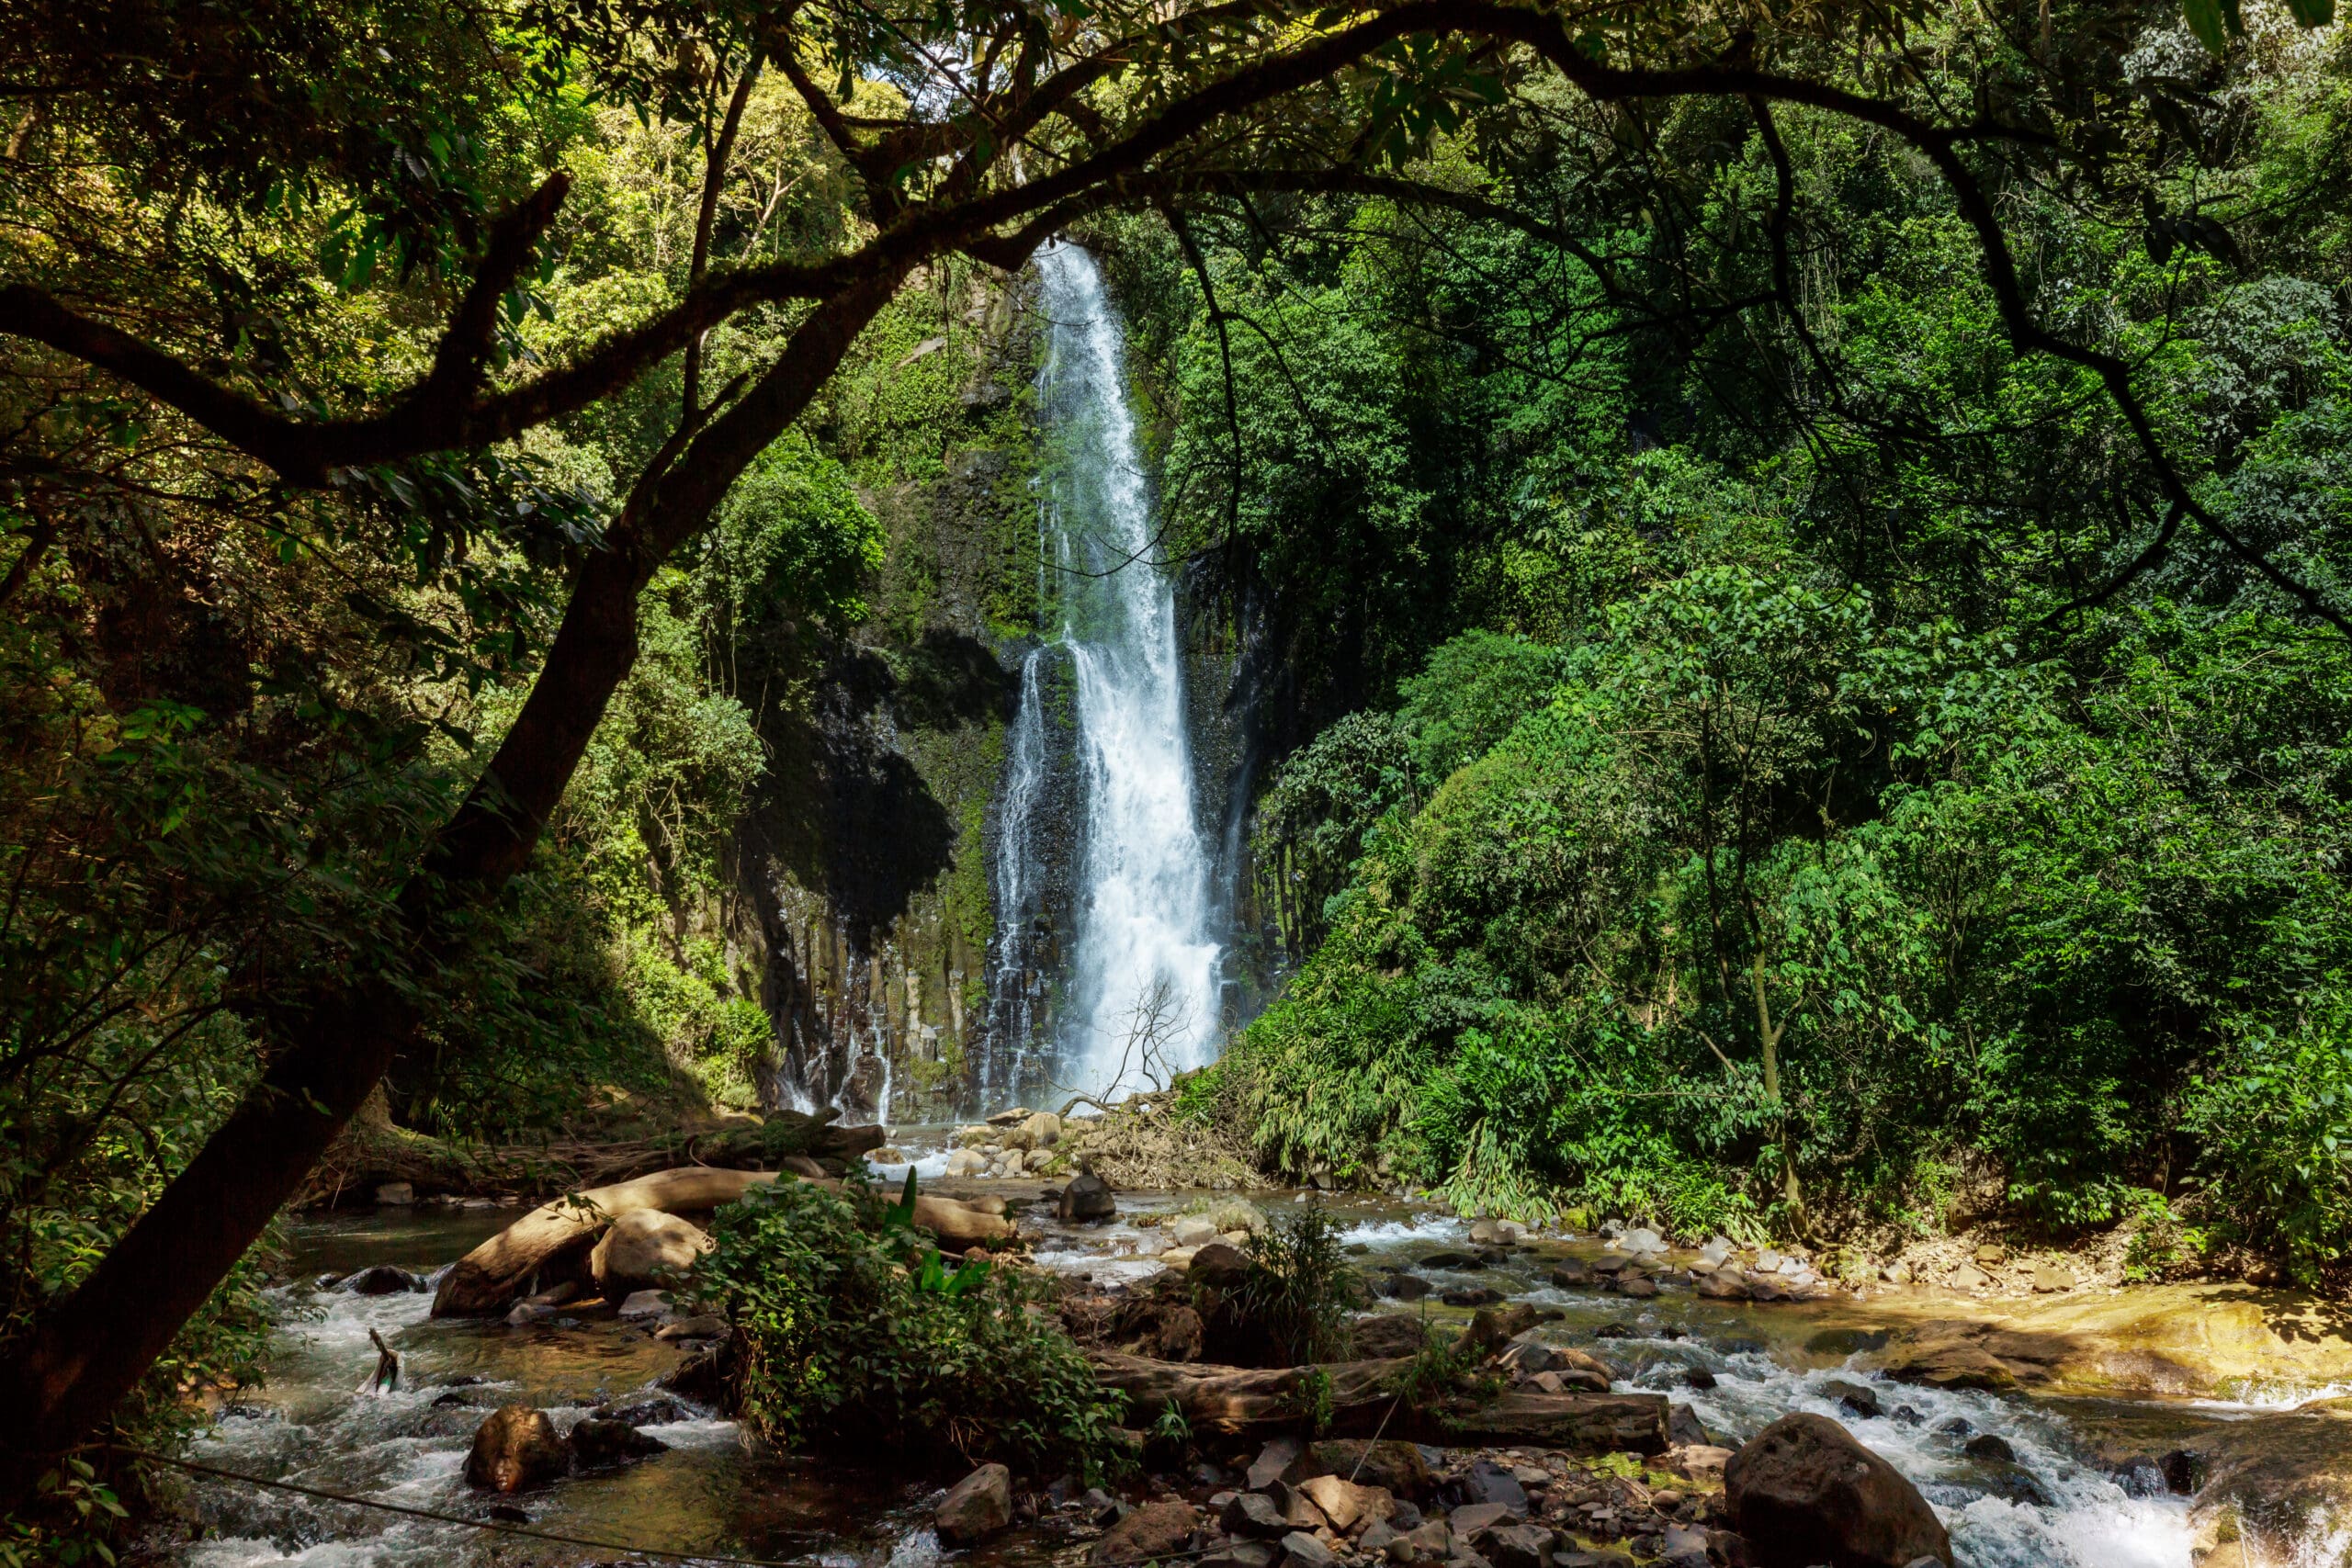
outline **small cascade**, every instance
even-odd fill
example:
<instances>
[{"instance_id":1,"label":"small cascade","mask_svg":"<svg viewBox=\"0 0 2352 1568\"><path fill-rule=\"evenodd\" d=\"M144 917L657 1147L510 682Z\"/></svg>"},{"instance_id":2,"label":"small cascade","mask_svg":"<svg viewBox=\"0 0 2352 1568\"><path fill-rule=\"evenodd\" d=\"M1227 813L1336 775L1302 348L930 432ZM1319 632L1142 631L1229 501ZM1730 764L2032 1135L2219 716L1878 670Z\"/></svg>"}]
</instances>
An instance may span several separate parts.
<instances>
[{"instance_id":1,"label":"small cascade","mask_svg":"<svg viewBox=\"0 0 2352 1568\"><path fill-rule=\"evenodd\" d=\"M1093 259L1075 245L1055 244L1037 256L1050 339L1039 384L1052 453L1042 541L1058 563L1057 641L1025 660L1002 799L996 878L999 937L991 1009L994 1051L983 1095L1013 1093L1012 1066L1041 1043L1051 1044L1053 1088L1103 1096L1141 1087L1210 1060L1217 1047L1221 958L1208 855L1197 817L1173 588L1157 561L1158 527L1123 376L1124 339ZM1040 815L1050 762L1041 660L1050 653L1068 660L1079 846L1070 948L1053 967L1067 993L1042 1017L1044 964L1032 949L1042 882L1036 873L1047 830Z\"/></svg>"}]
</instances>

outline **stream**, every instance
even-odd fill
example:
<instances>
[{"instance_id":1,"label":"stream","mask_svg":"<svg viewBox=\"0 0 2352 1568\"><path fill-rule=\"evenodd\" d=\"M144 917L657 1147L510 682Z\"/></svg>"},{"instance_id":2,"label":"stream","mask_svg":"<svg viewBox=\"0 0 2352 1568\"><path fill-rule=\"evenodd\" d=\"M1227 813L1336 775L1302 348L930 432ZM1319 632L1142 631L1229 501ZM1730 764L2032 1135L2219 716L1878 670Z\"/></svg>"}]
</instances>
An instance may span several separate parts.
<instances>
[{"instance_id":1,"label":"stream","mask_svg":"<svg viewBox=\"0 0 2352 1568\"><path fill-rule=\"evenodd\" d=\"M1718 1441L1734 1445L1791 1409L1837 1417L1916 1483L1945 1519L1962 1568L2191 1568L2189 1508L2146 1467L2128 1484L2113 1472L2118 1455L2157 1455L2329 1390L2271 1390L2250 1403L1949 1393L1871 1380L1860 1367L1882 1338L1868 1303L1843 1300L1770 1304L1707 1301L1672 1290L1645 1302L1549 1286L1547 1267L1566 1251L1599 1255L1590 1239L1532 1248L1476 1273L1418 1269L1440 1287L1475 1283L1563 1314L1544 1336L1600 1351L1620 1371L1620 1386L1665 1392L1690 1404ZM379 1262L438 1269L514 1217L514 1209L379 1210L295 1221L267 1385L245 1392L193 1446L191 1458L226 1470L475 1518L488 1518L493 1502L467 1489L460 1473L473 1430L489 1409L512 1402L540 1405L564 1427L593 1405L645 1397L682 1354L636 1326L589 1312L521 1328L495 1320L429 1319L429 1293L364 1296L311 1282ZM629 1468L502 1500L537 1529L643 1547L844 1568L931 1568L942 1553L927 1527L931 1481L869 1467L869 1456L755 1454L731 1423L692 1410L646 1428L670 1450ZM456 1563L583 1564L630 1561L627 1552L534 1541L196 1477L182 1502L188 1524L161 1559L196 1568L449 1568ZM1130 1222L1193 1195L1127 1193L1113 1224L1079 1229L1023 1217L1040 1266L1105 1281L1149 1275L1157 1233ZM1393 1201L1329 1201L1362 1266L1412 1265L1465 1244L1465 1223ZM2352 1561L2352 1536L2315 1520L2295 1539L2260 1541L2247 1558L2261 1568L2339 1568ZM400 1388L386 1396L357 1392L375 1362L370 1328L401 1355ZM1858 1418L1823 1387L1837 1377L1871 1384L1885 1413ZM1984 1466L1961 1451L1970 1433L1998 1434L2016 1450L2016 1467ZM1046 1560L1016 1533L1009 1543L969 1555L983 1562ZM1460 1318L1430 1297L1412 1309ZM1713 1375L1713 1388L1690 1387L1695 1369ZM1292 1197L1256 1195L1270 1209Z\"/></svg>"}]
</instances>

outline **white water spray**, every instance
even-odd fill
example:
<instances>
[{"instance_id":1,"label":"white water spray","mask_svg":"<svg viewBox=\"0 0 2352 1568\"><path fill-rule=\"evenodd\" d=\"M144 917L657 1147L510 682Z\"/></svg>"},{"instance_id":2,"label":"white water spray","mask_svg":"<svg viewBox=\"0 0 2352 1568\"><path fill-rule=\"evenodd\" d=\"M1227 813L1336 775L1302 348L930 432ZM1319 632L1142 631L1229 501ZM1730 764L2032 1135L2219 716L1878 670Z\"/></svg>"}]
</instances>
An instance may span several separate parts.
<instances>
[{"instance_id":1,"label":"white water spray","mask_svg":"<svg viewBox=\"0 0 2352 1568\"><path fill-rule=\"evenodd\" d=\"M1057 452L1048 495L1053 540L1061 566L1062 640L1072 661L1083 842L1069 1008L1063 1010L1061 1077L1074 1089L1105 1096L1205 1062L1215 1050L1220 945L1212 938L1209 866L1197 825L1172 588L1157 565L1154 512L1122 375L1123 338L1092 258L1077 246L1056 244L1037 256L1051 334L1040 387ZM1036 699L1024 671L1023 704Z\"/></svg>"}]
</instances>

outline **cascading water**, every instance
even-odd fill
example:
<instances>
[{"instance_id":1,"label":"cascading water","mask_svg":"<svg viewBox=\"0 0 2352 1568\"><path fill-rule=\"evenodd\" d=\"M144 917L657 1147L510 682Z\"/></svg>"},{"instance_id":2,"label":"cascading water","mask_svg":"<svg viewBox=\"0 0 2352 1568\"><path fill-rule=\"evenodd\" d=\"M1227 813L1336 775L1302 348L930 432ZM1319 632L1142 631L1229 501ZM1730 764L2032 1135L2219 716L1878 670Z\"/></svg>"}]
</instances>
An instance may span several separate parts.
<instances>
[{"instance_id":1,"label":"cascading water","mask_svg":"<svg viewBox=\"0 0 2352 1568\"><path fill-rule=\"evenodd\" d=\"M1069 994L1054 1022L1057 1085L1104 1097L1207 1061L1215 1046L1221 944L1214 938L1209 862L1197 822L1173 590L1154 561L1155 515L1122 374L1123 337L1093 260L1081 248L1057 243L1037 256L1050 339L1039 384L1053 455L1046 498L1047 540L1059 569L1059 649L1070 664L1080 847L1073 941L1065 969ZM1035 816L1046 762L1038 649L1025 661L1002 811L997 883L999 925L1010 932L999 952L999 1050L1022 1051L1035 1027L1035 964L1025 932L1040 828Z\"/></svg>"}]
</instances>

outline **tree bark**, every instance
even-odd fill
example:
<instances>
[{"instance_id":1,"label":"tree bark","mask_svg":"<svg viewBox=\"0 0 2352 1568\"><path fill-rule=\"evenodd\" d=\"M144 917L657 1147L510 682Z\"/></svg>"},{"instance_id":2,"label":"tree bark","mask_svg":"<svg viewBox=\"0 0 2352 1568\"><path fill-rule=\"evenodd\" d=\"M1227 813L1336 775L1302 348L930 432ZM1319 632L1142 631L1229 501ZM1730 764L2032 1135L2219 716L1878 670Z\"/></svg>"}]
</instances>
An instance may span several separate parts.
<instances>
[{"instance_id":1,"label":"tree bark","mask_svg":"<svg viewBox=\"0 0 2352 1568\"><path fill-rule=\"evenodd\" d=\"M0 1455L0 1511L15 1507L43 1472L101 1424L256 1239L343 1125L356 1113L416 1021L407 1002L385 988L366 987L341 994L309 1018L302 1043L277 1059L225 1122L88 1277L17 1343L0 1368L0 1409L7 1412Z\"/></svg>"}]
</instances>

